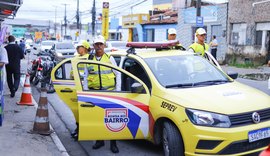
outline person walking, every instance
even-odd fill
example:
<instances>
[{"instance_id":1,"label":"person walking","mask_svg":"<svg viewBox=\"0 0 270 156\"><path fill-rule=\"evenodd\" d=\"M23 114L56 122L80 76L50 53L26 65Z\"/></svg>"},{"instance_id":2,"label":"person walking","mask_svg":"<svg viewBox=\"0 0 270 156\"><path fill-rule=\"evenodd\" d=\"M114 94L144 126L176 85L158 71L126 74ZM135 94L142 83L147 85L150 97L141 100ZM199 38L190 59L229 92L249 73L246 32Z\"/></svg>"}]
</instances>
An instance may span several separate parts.
<instances>
[{"instance_id":1,"label":"person walking","mask_svg":"<svg viewBox=\"0 0 270 156\"><path fill-rule=\"evenodd\" d=\"M216 60L217 58L216 59L217 51L218 43L215 35L214 34L210 43L209 43L211 50L211 54Z\"/></svg>"},{"instance_id":2,"label":"person walking","mask_svg":"<svg viewBox=\"0 0 270 156\"><path fill-rule=\"evenodd\" d=\"M19 45L15 44L15 37L11 35L8 38L9 45L5 46L6 52L7 50L9 64L6 65L7 80L8 86L10 90L11 94L10 97L14 97L17 90L19 86L20 78L20 60L24 58L24 55L22 50Z\"/></svg>"},{"instance_id":3,"label":"person walking","mask_svg":"<svg viewBox=\"0 0 270 156\"><path fill-rule=\"evenodd\" d=\"M189 50L187 50L195 53L199 53L202 56L204 56L206 50L207 51L209 50L209 46L206 42L205 44L206 33L205 29L201 28L199 28L196 30L196 34L197 42L195 42L189 46Z\"/></svg>"},{"instance_id":4,"label":"person walking","mask_svg":"<svg viewBox=\"0 0 270 156\"><path fill-rule=\"evenodd\" d=\"M92 66L88 68L90 69L91 67L91 71L89 74L87 78L88 82L88 87L91 91L91 89L96 90L111 90L120 91L121 89L121 76L119 72L111 69L104 66L100 67L96 66ZM105 40L103 36L99 35L94 40L94 47L95 53L91 53L90 55L94 55L93 56L91 60L95 61L99 61L109 63L113 65L118 66L117 65L114 58L108 54L107 55L104 51L105 45ZM116 140L111 140L110 143L110 150L114 153L118 153L119 151L118 146L117 148ZM93 145L92 149L98 149L105 145L103 140L99 140ZM100 79L102 80L102 84L98 83L100 82L99 78ZM93 73L98 73L98 71L102 74L95 74ZM116 77L116 83L115 81L114 77L115 79Z\"/></svg>"},{"instance_id":5,"label":"person walking","mask_svg":"<svg viewBox=\"0 0 270 156\"><path fill-rule=\"evenodd\" d=\"M26 55L25 47L26 47L24 40L23 38L22 40L20 40L19 46L20 46L25 55Z\"/></svg>"}]
</instances>

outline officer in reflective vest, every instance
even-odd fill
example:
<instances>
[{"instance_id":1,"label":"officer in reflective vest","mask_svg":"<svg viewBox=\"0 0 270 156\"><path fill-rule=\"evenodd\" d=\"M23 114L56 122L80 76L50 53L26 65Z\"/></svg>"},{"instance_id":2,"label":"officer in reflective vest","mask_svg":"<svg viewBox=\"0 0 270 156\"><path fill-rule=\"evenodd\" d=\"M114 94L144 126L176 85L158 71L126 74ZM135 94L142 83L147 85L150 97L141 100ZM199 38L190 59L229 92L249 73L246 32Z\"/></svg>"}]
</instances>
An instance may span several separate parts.
<instances>
[{"instance_id":1,"label":"officer in reflective vest","mask_svg":"<svg viewBox=\"0 0 270 156\"><path fill-rule=\"evenodd\" d=\"M78 58L83 58L87 59L89 57L90 45L86 40L82 40L82 41L78 43L77 48L76 46L77 54L74 56ZM83 64L79 64L78 67L79 72L81 76L85 73L84 72L85 66ZM73 70L71 70L70 75L71 79L74 79L73 72Z\"/></svg>"},{"instance_id":2,"label":"officer in reflective vest","mask_svg":"<svg viewBox=\"0 0 270 156\"><path fill-rule=\"evenodd\" d=\"M92 65L87 67L88 71L88 79L87 77L88 83L88 87L89 89L102 90L115 90L120 91L120 85L121 77L117 78L117 75L119 72L114 71L110 68L103 66ZM94 40L94 45L95 53L92 59L94 61L100 61L106 63L112 64L116 66L117 66L116 62L115 62L114 58L104 52L105 45L105 41L103 37L104 36L98 35ZM115 83L115 79L116 77L116 81Z\"/></svg>"},{"instance_id":3,"label":"officer in reflective vest","mask_svg":"<svg viewBox=\"0 0 270 156\"><path fill-rule=\"evenodd\" d=\"M104 90L113 90L120 91L121 89L121 76L119 72L107 67L103 66L92 65L87 67L89 72L88 79L88 86L91 91L91 89ZM105 40L103 36L99 35L94 40L94 44L95 54L90 54L94 56L93 57L92 60L96 61L100 61L112 64L116 66L118 66L117 65L113 57L109 55L104 52L105 44ZM117 153L120 151L119 150L116 144L116 140L111 140L110 143L110 148L113 153ZM104 142L103 140L99 140L94 144L92 148L94 149L98 149L103 146L104 146ZM115 79L116 77L116 81L115 83Z\"/></svg>"},{"instance_id":4,"label":"officer in reflective vest","mask_svg":"<svg viewBox=\"0 0 270 156\"><path fill-rule=\"evenodd\" d=\"M205 43L206 32L205 29L201 28L198 28L196 31L196 35L197 41L193 43L193 44L189 46L189 51L193 52L198 53L202 56L204 56L206 50L207 52L209 49L209 45Z\"/></svg>"}]
</instances>

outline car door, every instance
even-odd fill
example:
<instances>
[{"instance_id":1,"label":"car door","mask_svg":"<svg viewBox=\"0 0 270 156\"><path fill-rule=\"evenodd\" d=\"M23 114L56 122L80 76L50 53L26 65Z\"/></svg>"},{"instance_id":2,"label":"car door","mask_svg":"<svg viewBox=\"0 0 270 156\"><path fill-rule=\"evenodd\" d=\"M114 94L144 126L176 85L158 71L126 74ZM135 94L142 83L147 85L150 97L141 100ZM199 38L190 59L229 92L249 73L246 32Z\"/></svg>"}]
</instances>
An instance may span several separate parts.
<instances>
[{"instance_id":1,"label":"car door","mask_svg":"<svg viewBox=\"0 0 270 156\"><path fill-rule=\"evenodd\" d=\"M66 104L71 110L73 113L76 121L78 124L78 103L75 85L74 78L72 78L73 72L72 70L71 59L65 59L65 60L57 64L55 68L52 71L52 72L51 76L54 87L58 95Z\"/></svg>"},{"instance_id":2,"label":"car door","mask_svg":"<svg viewBox=\"0 0 270 156\"><path fill-rule=\"evenodd\" d=\"M149 101L150 97L149 90L143 82L131 74L118 67L112 65L95 61L83 60L75 60L72 64L74 71L74 76L77 88L78 105L79 113L79 140L92 140L131 139L143 139L149 137ZM94 65L95 65L99 68L106 67L118 74L120 79L120 83L116 79L116 86L120 85L121 91L107 90L99 90L87 89L89 88L84 86L87 85L91 82L87 78L91 73L88 69ZM85 78L81 78L77 71L79 67L83 66L88 67L84 74Z\"/></svg>"}]
</instances>

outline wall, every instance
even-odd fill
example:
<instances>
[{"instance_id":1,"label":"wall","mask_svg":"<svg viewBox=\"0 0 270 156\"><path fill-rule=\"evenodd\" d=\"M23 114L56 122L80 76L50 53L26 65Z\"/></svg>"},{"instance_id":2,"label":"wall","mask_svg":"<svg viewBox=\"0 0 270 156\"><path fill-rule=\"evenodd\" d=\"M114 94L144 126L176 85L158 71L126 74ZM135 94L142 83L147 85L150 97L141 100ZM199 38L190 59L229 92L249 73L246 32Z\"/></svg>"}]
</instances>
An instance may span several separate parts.
<instances>
[{"instance_id":1,"label":"wall","mask_svg":"<svg viewBox=\"0 0 270 156\"><path fill-rule=\"evenodd\" d=\"M204 26L206 26L207 32L207 41L205 42L209 43L211 38L212 30L212 26L219 25L221 26L219 32L222 35L218 38L219 46L217 53L217 60L222 63L225 59L225 57L227 50L226 32L227 26L227 4L218 4L220 5L212 6L202 6L202 16L204 16ZM185 48L188 48L193 42L194 35L192 31L192 27L196 27L195 18L196 20L196 8L189 8L185 9L180 9L178 14L177 37L177 38L180 42ZM212 13L211 17L208 12L211 8L210 12L212 12ZM187 16L187 10L191 15ZM194 19L192 20L190 16L194 16ZM203 10L205 10L205 14L203 14Z\"/></svg>"},{"instance_id":2,"label":"wall","mask_svg":"<svg viewBox=\"0 0 270 156\"><path fill-rule=\"evenodd\" d=\"M154 40L155 38L155 42L159 42L166 41L167 39L167 34L168 36L167 30L170 28L175 28L176 30L177 24L160 24L156 25L148 24L147 25L143 25L143 41L146 41L146 29L154 29L155 33Z\"/></svg>"},{"instance_id":3,"label":"wall","mask_svg":"<svg viewBox=\"0 0 270 156\"><path fill-rule=\"evenodd\" d=\"M270 2L263 3L259 4L255 4L253 8L252 3L261 2L264 0L233 0L229 2L228 25L228 36L227 40L229 44L229 47L228 52L226 56L226 62L231 62L235 60L239 63L243 63L247 59L251 60L254 64L256 64L260 65L266 62L267 54L267 53L266 49L261 46L255 45L256 35L256 29L259 30L256 27L256 23L259 23L270 22ZM230 39L232 36L232 25L237 23L244 23L247 25L246 29L246 33L245 44L243 45L236 45L231 42Z\"/></svg>"}]
</instances>

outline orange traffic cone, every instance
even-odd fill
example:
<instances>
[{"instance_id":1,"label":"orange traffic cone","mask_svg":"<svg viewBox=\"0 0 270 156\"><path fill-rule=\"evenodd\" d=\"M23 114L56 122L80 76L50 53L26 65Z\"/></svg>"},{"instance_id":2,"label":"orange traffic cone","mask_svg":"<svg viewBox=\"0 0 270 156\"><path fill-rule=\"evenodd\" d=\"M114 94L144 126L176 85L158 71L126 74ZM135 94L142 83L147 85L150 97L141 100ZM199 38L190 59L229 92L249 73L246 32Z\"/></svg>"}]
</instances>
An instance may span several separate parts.
<instances>
[{"instance_id":1,"label":"orange traffic cone","mask_svg":"<svg viewBox=\"0 0 270 156\"><path fill-rule=\"evenodd\" d=\"M26 74L26 77L23 90L21 97L21 98L20 102L17 102L18 105L23 105L32 106L34 105L32 101L31 87L30 84L30 75L28 74Z\"/></svg>"},{"instance_id":2,"label":"orange traffic cone","mask_svg":"<svg viewBox=\"0 0 270 156\"><path fill-rule=\"evenodd\" d=\"M34 133L44 135L50 135L52 132L52 130L50 130L49 119L48 114L49 116L48 109L47 91L47 90L43 88L42 87L40 97L37 110L34 124L33 129L32 131L31 129L31 133Z\"/></svg>"}]
</instances>

